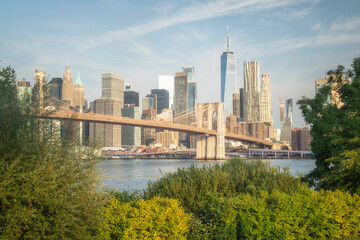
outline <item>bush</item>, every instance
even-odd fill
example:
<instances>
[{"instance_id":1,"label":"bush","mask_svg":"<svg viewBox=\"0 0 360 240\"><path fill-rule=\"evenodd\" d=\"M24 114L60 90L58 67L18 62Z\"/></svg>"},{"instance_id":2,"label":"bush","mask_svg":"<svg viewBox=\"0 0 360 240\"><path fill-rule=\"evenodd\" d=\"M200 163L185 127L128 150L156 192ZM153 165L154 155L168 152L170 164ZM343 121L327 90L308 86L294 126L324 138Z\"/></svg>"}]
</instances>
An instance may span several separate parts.
<instances>
[{"instance_id":1,"label":"bush","mask_svg":"<svg viewBox=\"0 0 360 240\"><path fill-rule=\"evenodd\" d=\"M199 168L193 165L187 169L180 169L176 172L168 173L163 177L154 182L150 182L144 193L145 198L149 199L155 196L173 198L179 200L183 206L196 215L199 211L205 207L207 200L207 196L216 193L228 197L236 196L240 193L258 194L262 191L266 191L270 193L277 190L283 192L289 193L298 190L302 184L299 178L292 177L287 169L283 170L272 167L267 163L263 163L260 161L248 161L237 159L232 159L221 165L216 164Z\"/></svg>"},{"instance_id":2,"label":"bush","mask_svg":"<svg viewBox=\"0 0 360 240\"><path fill-rule=\"evenodd\" d=\"M360 199L358 195L353 195L338 191L322 191L318 193L305 188L298 192L289 194L277 191L270 194L263 192L258 196L247 194L240 194L238 197L228 198L214 196L211 200L212 203L204 217L213 223L213 232L211 235L213 239L223 238L230 239L339 239L355 237L360 237L360 221L358 209L360 208Z\"/></svg>"},{"instance_id":3,"label":"bush","mask_svg":"<svg viewBox=\"0 0 360 240\"><path fill-rule=\"evenodd\" d=\"M103 235L110 239L166 239L185 239L185 236L188 231L188 223L190 215L185 213L176 200L157 197L146 201L142 199L134 202L122 203L114 197L108 204L106 214L105 214L109 230L108 232L104 232Z\"/></svg>"},{"instance_id":4,"label":"bush","mask_svg":"<svg viewBox=\"0 0 360 240\"><path fill-rule=\"evenodd\" d=\"M105 196L98 190L100 175L97 168L97 161L92 156L92 148L84 149L79 147L73 142L52 136L53 131L48 131L47 125L48 121L30 116L35 113L40 113L41 109L37 100L36 86L32 95L22 96L21 101L17 94L14 71L10 67L0 70L0 202L0 239L92 239L101 225L103 207L106 202ZM87 154L87 159L82 157Z\"/></svg>"}]
</instances>

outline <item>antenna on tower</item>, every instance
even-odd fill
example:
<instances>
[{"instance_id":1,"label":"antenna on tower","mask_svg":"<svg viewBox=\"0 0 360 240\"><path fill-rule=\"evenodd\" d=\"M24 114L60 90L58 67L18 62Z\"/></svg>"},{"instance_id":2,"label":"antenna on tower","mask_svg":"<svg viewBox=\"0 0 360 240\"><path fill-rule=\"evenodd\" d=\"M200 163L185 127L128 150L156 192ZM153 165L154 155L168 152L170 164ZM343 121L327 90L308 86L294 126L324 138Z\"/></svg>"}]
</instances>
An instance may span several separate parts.
<instances>
[{"instance_id":1,"label":"antenna on tower","mask_svg":"<svg viewBox=\"0 0 360 240\"><path fill-rule=\"evenodd\" d=\"M69 56L67 56L67 66L69 66Z\"/></svg>"},{"instance_id":2,"label":"antenna on tower","mask_svg":"<svg viewBox=\"0 0 360 240\"><path fill-rule=\"evenodd\" d=\"M227 52L229 52L229 25L227 25Z\"/></svg>"}]
</instances>

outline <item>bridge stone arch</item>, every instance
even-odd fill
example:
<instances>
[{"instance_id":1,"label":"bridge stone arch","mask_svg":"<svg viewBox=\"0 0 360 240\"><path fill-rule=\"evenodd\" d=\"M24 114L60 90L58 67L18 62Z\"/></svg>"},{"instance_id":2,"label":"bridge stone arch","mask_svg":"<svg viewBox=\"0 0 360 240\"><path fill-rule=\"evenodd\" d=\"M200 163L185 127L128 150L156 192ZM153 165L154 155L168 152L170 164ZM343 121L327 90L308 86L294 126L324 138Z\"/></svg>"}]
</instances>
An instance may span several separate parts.
<instances>
[{"instance_id":1,"label":"bridge stone arch","mask_svg":"<svg viewBox=\"0 0 360 240\"><path fill-rule=\"evenodd\" d=\"M225 138L225 129L223 113L224 106L222 102L218 102L214 103L199 103L196 105L197 123L197 127L204 128L211 130L216 130L216 136L203 135L197 136L197 159L225 159L225 144L224 146Z\"/></svg>"}]
</instances>

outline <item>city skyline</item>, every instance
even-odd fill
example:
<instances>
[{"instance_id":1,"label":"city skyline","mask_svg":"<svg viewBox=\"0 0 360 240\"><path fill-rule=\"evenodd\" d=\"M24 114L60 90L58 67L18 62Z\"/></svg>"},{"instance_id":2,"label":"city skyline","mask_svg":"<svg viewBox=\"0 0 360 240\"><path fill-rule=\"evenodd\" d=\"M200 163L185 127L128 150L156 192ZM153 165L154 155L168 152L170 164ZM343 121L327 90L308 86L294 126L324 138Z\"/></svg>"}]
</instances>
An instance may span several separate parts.
<instances>
[{"instance_id":1,"label":"city skyline","mask_svg":"<svg viewBox=\"0 0 360 240\"><path fill-rule=\"evenodd\" d=\"M220 69L219 56L225 49L224 30L228 24L231 30L231 49L237 57L237 88L243 88L243 61L259 60L261 67L261 73L270 73L271 80L273 117L275 127L279 127L279 99L294 98L293 126L301 126L303 122L295 102L300 96L305 95L310 97L314 95L314 80L325 77L327 71L335 68L337 64L343 64L348 67L354 57L359 56L360 30L360 18L357 12L360 7L360 1L348 1L344 4L336 1L236 1L159 1L154 4L146 1L128 2L124 1L103 0L89 1L86 6L80 2L40 2L4 1L0 16L0 20L5 23L0 28L4 34L0 40L0 66L10 65L16 70L18 80L24 79L34 83L34 69L43 69L50 78L62 77L68 56L72 73L81 72L81 78L85 88L85 95L89 103L101 96L101 74L114 71L124 77L124 81L133 84L133 90L139 92L141 98L157 87L157 75L173 75L182 66L194 66L196 70L198 90L198 102L213 102L220 101ZM41 13L34 15L35 11Z\"/></svg>"}]
</instances>

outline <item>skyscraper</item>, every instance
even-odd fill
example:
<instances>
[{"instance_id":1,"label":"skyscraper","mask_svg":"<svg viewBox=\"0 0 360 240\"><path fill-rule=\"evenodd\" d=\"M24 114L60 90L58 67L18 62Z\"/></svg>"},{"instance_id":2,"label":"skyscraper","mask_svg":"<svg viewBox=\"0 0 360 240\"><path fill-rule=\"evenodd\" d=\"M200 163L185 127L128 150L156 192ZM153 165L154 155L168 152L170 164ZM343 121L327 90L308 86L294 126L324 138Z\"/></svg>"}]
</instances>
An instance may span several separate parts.
<instances>
[{"instance_id":1,"label":"skyscraper","mask_svg":"<svg viewBox=\"0 0 360 240\"><path fill-rule=\"evenodd\" d=\"M284 115L284 103L280 98L280 126L282 130L284 123L284 118L285 120Z\"/></svg>"},{"instance_id":2,"label":"skyscraper","mask_svg":"<svg viewBox=\"0 0 360 240\"><path fill-rule=\"evenodd\" d=\"M54 98L58 100L61 100L62 98L62 90L63 80L60 78L52 78L52 79L48 84L49 89L50 93L50 97Z\"/></svg>"},{"instance_id":3,"label":"skyscraper","mask_svg":"<svg viewBox=\"0 0 360 240\"><path fill-rule=\"evenodd\" d=\"M291 126L293 125L293 99L291 98L292 99L287 99L286 102L286 118L287 116L290 120Z\"/></svg>"},{"instance_id":4,"label":"skyscraper","mask_svg":"<svg viewBox=\"0 0 360 240\"><path fill-rule=\"evenodd\" d=\"M239 119L240 115L240 93L233 93L233 115L237 116Z\"/></svg>"},{"instance_id":5,"label":"skyscraper","mask_svg":"<svg viewBox=\"0 0 360 240\"><path fill-rule=\"evenodd\" d=\"M73 106L85 106L85 100L84 91L84 87L80 77L80 73L78 73L77 78L74 85L73 90Z\"/></svg>"},{"instance_id":6,"label":"skyscraper","mask_svg":"<svg viewBox=\"0 0 360 240\"><path fill-rule=\"evenodd\" d=\"M63 75L62 95L62 100L64 101L71 106L73 106L73 79L71 71L68 64L67 65L65 71Z\"/></svg>"},{"instance_id":7,"label":"skyscraper","mask_svg":"<svg viewBox=\"0 0 360 240\"><path fill-rule=\"evenodd\" d=\"M197 98L197 87L195 75L195 71L193 66L183 66L182 68L183 72L186 72L187 74L188 95L188 104L187 109L192 108L195 106Z\"/></svg>"},{"instance_id":8,"label":"skyscraper","mask_svg":"<svg viewBox=\"0 0 360 240\"><path fill-rule=\"evenodd\" d=\"M258 61L244 61L244 93L245 97L244 108L244 115L245 121L252 121L257 122L261 121L260 102L260 90L259 86L260 74L260 65Z\"/></svg>"},{"instance_id":9,"label":"skyscraper","mask_svg":"<svg viewBox=\"0 0 360 240\"><path fill-rule=\"evenodd\" d=\"M137 107L139 107L139 93L135 91L127 91L127 89L124 93L124 105L130 105L132 104L136 106Z\"/></svg>"},{"instance_id":10,"label":"skyscraper","mask_svg":"<svg viewBox=\"0 0 360 240\"><path fill-rule=\"evenodd\" d=\"M123 77L117 74L113 73L102 73L102 99L98 99L90 104L90 111L96 113L106 115L117 116L121 116L121 110L124 105L124 84ZM90 129L89 133L90 137L99 142L102 146L107 147L117 147L121 146L121 126L117 125L97 123L90 123Z\"/></svg>"},{"instance_id":11,"label":"skyscraper","mask_svg":"<svg viewBox=\"0 0 360 240\"><path fill-rule=\"evenodd\" d=\"M169 107L169 91L165 89L152 89L150 94L157 95L157 114L159 114L161 113L163 109L168 109Z\"/></svg>"},{"instance_id":12,"label":"skyscraper","mask_svg":"<svg viewBox=\"0 0 360 240\"><path fill-rule=\"evenodd\" d=\"M261 103L260 108L261 112L260 117L261 115L261 122L266 122L271 124L272 126L273 122L271 110L271 90L269 74L262 74L261 89Z\"/></svg>"},{"instance_id":13,"label":"skyscraper","mask_svg":"<svg viewBox=\"0 0 360 240\"><path fill-rule=\"evenodd\" d=\"M124 97L124 77L119 75L115 73L103 73L102 76L102 98L105 99L110 99L120 101L123 103Z\"/></svg>"},{"instance_id":14,"label":"skyscraper","mask_svg":"<svg viewBox=\"0 0 360 240\"><path fill-rule=\"evenodd\" d=\"M139 127L127 126L123 125L122 127L121 134L122 146L137 146L141 145L141 128ZM125 105L125 107L121 109L122 117L127 117L136 119L140 119L141 117L140 107Z\"/></svg>"},{"instance_id":15,"label":"skyscraper","mask_svg":"<svg viewBox=\"0 0 360 240\"><path fill-rule=\"evenodd\" d=\"M39 101L39 106L42 107L43 107L44 99L45 95L44 94L45 74L45 72L41 70L35 70L35 85L34 87L36 88L38 101Z\"/></svg>"},{"instance_id":16,"label":"skyscraper","mask_svg":"<svg viewBox=\"0 0 360 240\"><path fill-rule=\"evenodd\" d=\"M243 121L244 121L244 88L240 88L240 120Z\"/></svg>"},{"instance_id":17,"label":"skyscraper","mask_svg":"<svg viewBox=\"0 0 360 240\"><path fill-rule=\"evenodd\" d=\"M169 92L169 107L173 109L174 107L174 76L170 75L159 75L158 78L158 89L167 89Z\"/></svg>"},{"instance_id":18,"label":"skyscraper","mask_svg":"<svg viewBox=\"0 0 360 240\"><path fill-rule=\"evenodd\" d=\"M229 47L229 29L227 29L227 51L222 53L221 58L221 100L224 104L225 111L224 111L225 115L229 115L225 113L226 112L231 113L232 109L232 94L236 92L236 57L233 52L230 52Z\"/></svg>"},{"instance_id":19,"label":"skyscraper","mask_svg":"<svg viewBox=\"0 0 360 240\"><path fill-rule=\"evenodd\" d=\"M174 107L174 115L175 115L182 112L186 110L188 105L188 90L187 77L187 73L185 72L177 72L175 78L175 84Z\"/></svg>"}]
</instances>

